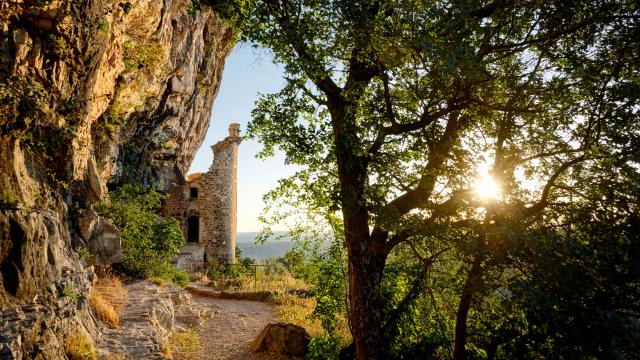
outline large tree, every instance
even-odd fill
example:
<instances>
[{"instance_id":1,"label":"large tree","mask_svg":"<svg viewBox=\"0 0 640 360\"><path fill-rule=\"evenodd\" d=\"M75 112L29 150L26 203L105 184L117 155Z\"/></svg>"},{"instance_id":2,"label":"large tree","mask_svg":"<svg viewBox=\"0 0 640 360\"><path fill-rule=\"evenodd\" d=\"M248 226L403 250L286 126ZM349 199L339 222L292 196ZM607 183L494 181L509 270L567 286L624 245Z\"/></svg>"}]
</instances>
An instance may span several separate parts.
<instances>
[{"instance_id":1,"label":"large tree","mask_svg":"<svg viewBox=\"0 0 640 360\"><path fill-rule=\"evenodd\" d=\"M638 149L639 10L633 1L431 1L277 0L252 3L241 24L244 38L271 49L287 73L287 84L279 93L263 96L255 108L249 134L264 143L266 156L278 148L285 152L288 162L304 166L296 176L282 183L281 190L332 221L338 218L348 252L350 322L357 359L382 359L387 355L384 324L393 316L387 313L380 287L387 258L397 246L421 239L441 246L427 254L416 253L428 266L433 258L450 247L444 235L454 228L460 236L471 237L466 254L466 275L459 300L453 353L456 360L466 357L467 315L484 272L495 265L504 224L527 224L544 216L546 210L569 200L573 189L604 158L618 157L628 164ZM499 185L502 193L497 198L483 197L474 187L483 166Z\"/></svg>"}]
</instances>

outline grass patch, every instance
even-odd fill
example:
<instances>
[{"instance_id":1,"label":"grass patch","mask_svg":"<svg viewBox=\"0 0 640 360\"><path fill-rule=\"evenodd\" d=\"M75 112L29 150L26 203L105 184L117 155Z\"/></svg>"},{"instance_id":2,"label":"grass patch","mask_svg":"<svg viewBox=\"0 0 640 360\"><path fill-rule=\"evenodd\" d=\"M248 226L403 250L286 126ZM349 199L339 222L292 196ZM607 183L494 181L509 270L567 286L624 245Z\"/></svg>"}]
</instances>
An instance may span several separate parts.
<instances>
[{"instance_id":1,"label":"grass patch","mask_svg":"<svg viewBox=\"0 0 640 360\"><path fill-rule=\"evenodd\" d=\"M308 289L309 285L303 280L295 278L292 274L287 271L273 274L263 267L257 267L254 274L253 268L249 269L242 273L229 275L221 274L215 274L208 276L213 279L215 289L220 290L252 291L253 292L268 291L284 293L288 289Z\"/></svg>"},{"instance_id":2,"label":"grass patch","mask_svg":"<svg viewBox=\"0 0 640 360\"><path fill-rule=\"evenodd\" d=\"M85 336L78 332L73 333L68 335L65 340L65 352L69 360L93 360L97 359L96 351L93 345Z\"/></svg>"},{"instance_id":3,"label":"grass patch","mask_svg":"<svg viewBox=\"0 0 640 360\"><path fill-rule=\"evenodd\" d=\"M181 354L186 354L195 353L199 348L200 339L194 329L190 328L183 332L174 332L170 340L170 348L169 352L173 352Z\"/></svg>"},{"instance_id":4,"label":"grass patch","mask_svg":"<svg viewBox=\"0 0 640 360\"><path fill-rule=\"evenodd\" d=\"M89 294L89 302L96 314L98 318L112 328L118 328L120 325L120 319L119 314L126 301L127 295L127 290L123 287L121 279L103 270L98 276L98 280L96 284L91 290Z\"/></svg>"}]
</instances>

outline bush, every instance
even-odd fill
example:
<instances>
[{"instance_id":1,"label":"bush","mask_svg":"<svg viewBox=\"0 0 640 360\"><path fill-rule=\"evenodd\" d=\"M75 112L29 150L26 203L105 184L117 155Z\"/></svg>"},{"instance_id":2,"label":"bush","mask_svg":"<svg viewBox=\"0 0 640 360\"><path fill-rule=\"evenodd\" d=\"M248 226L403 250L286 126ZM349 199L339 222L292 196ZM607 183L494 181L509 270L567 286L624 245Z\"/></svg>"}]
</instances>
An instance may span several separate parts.
<instances>
[{"instance_id":1,"label":"bush","mask_svg":"<svg viewBox=\"0 0 640 360\"><path fill-rule=\"evenodd\" d=\"M210 264L208 273L207 275L210 280L216 281L225 278L236 278L246 271L244 271L244 267L238 264L219 264L214 262Z\"/></svg>"},{"instance_id":2,"label":"bush","mask_svg":"<svg viewBox=\"0 0 640 360\"><path fill-rule=\"evenodd\" d=\"M141 278L156 276L166 278L173 282L183 282L184 274L179 274L172 265L171 262L184 244L184 237L178 222L174 219L159 221L156 211L161 205L162 195L152 189L144 191L141 187L127 184L110 193L108 198L97 205L96 210L102 216L111 220L115 226L120 229L123 252L123 258L122 265L125 272L131 276Z\"/></svg>"},{"instance_id":3,"label":"bush","mask_svg":"<svg viewBox=\"0 0 640 360\"><path fill-rule=\"evenodd\" d=\"M210 263L207 275L209 279L216 281L222 279L233 278L237 278L243 274L253 273L252 265L255 265L255 260L247 257L242 258L242 251L236 246L235 253L238 264L221 264L214 262Z\"/></svg>"},{"instance_id":4,"label":"bush","mask_svg":"<svg viewBox=\"0 0 640 360\"><path fill-rule=\"evenodd\" d=\"M307 351L305 355L305 359L312 360L317 360L338 359L341 346L341 342L340 337L328 335L317 337L312 339L308 346Z\"/></svg>"},{"instance_id":5,"label":"bush","mask_svg":"<svg viewBox=\"0 0 640 360\"><path fill-rule=\"evenodd\" d=\"M178 269L171 267L173 268L168 269L166 273L161 277L164 279L175 284L176 285L184 288L188 286L189 282L189 276L187 272Z\"/></svg>"}]
</instances>

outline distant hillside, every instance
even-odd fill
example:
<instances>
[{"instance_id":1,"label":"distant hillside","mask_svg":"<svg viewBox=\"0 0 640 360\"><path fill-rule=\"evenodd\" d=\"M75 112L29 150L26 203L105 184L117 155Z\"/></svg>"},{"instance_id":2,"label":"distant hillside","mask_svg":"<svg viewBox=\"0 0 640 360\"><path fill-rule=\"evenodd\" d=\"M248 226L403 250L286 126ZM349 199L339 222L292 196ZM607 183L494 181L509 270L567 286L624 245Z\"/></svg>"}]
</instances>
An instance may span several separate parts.
<instances>
[{"instance_id":1,"label":"distant hillside","mask_svg":"<svg viewBox=\"0 0 640 360\"><path fill-rule=\"evenodd\" d=\"M278 257L282 256L293 247L293 241L289 239L276 240L271 238L262 244L255 244L255 239L259 233L257 232L239 232L237 235L237 246L242 251L242 255L257 260L262 260L273 257ZM283 234L282 232L278 233L275 233L275 236Z\"/></svg>"}]
</instances>

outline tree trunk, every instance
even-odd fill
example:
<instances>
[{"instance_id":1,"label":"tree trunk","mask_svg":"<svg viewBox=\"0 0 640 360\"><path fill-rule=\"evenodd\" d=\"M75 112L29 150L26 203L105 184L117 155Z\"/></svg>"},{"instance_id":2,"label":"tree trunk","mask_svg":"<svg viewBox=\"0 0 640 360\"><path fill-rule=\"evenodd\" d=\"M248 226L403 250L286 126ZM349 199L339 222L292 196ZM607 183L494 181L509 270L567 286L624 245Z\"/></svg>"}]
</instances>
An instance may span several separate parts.
<instances>
[{"instance_id":1,"label":"tree trunk","mask_svg":"<svg viewBox=\"0 0 640 360\"><path fill-rule=\"evenodd\" d=\"M385 263L386 255L377 251L369 232L369 212L364 206L363 196L365 185L368 179L366 159L357 156L360 145L357 139L357 127L355 117L357 109L347 104L358 104L357 97L346 102L342 97L328 96L327 106L331 115L336 148L336 157L341 190L341 201L345 236L348 252L350 321L356 360L374 360L386 358L386 347L382 333L382 301L380 291L380 286Z\"/></svg>"},{"instance_id":2,"label":"tree trunk","mask_svg":"<svg viewBox=\"0 0 640 360\"><path fill-rule=\"evenodd\" d=\"M466 359L466 349L465 349L467 334L467 318L473 297L482 274L481 261L482 261L479 255L474 261L469 275L464 284L458 309L456 322L453 360L462 360Z\"/></svg>"},{"instance_id":3,"label":"tree trunk","mask_svg":"<svg viewBox=\"0 0 640 360\"><path fill-rule=\"evenodd\" d=\"M350 319L355 350L356 360L368 360L385 359L387 347L383 340L382 327L382 301L380 291L381 280L385 261L385 257L374 253L370 240L367 227L364 232L358 235L347 236L347 241L349 253L349 282L351 314Z\"/></svg>"}]
</instances>

